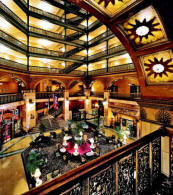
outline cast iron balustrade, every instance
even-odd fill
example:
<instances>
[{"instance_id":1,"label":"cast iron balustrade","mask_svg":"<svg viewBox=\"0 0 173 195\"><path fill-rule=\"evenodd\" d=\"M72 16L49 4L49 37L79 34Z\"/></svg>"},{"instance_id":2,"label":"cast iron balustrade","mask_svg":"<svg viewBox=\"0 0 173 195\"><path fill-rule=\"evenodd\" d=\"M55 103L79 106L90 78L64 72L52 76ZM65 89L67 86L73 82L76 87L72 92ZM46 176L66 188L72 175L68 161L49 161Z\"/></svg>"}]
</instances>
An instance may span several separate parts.
<instances>
[{"instance_id":1,"label":"cast iron balustrade","mask_svg":"<svg viewBox=\"0 0 173 195\"><path fill-rule=\"evenodd\" d=\"M74 70L69 73L70 74L74 75L72 74L77 75L83 76L86 75L86 72L84 71Z\"/></svg>"},{"instance_id":2,"label":"cast iron balustrade","mask_svg":"<svg viewBox=\"0 0 173 195\"><path fill-rule=\"evenodd\" d=\"M53 91L55 92L36 92L36 99L48 99L53 98L53 95L56 94L59 96L57 97L64 97L64 92L57 92Z\"/></svg>"},{"instance_id":3,"label":"cast iron balustrade","mask_svg":"<svg viewBox=\"0 0 173 195\"><path fill-rule=\"evenodd\" d=\"M57 51L44 49L35 47L29 47L29 51L31 54L32 57L35 53L36 54L52 56L56 58L56 57L61 58L66 58L66 53L64 52ZM80 61L79 62L85 58L82 56L76 55L72 55L74 56L70 56L67 61L74 60L78 61L76 60Z\"/></svg>"},{"instance_id":4,"label":"cast iron balustrade","mask_svg":"<svg viewBox=\"0 0 173 195\"><path fill-rule=\"evenodd\" d=\"M78 91L80 92L76 92L72 94L69 94L69 97L76 97L85 96L84 91Z\"/></svg>"},{"instance_id":5,"label":"cast iron balustrade","mask_svg":"<svg viewBox=\"0 0 173 195\"><path fill-rule=\"evenodd\" d=\"M22 64L17 62L5 59L0 57L0 66L1 64L3 68L5 66L14 68L23 70L27 70L27 65Z\"/></svg>"},{"instance_id":6,"label":"cast iron balustrade","mask_svg":"<svg viewBox=\"0 0 173 195\"><path fill-rule=\"evenodd\" d=\"M113 99L123 99L132 100L138 98L140 98L141 94L139 93L132 93L126 94L124 93L110 92L110 97L108 98Z\"/></svg>"},{"instance_id":7,"label":"cast iron balustrade","mask_svg":"<svg viewBox=\"0 0 173 195\"><path fill-rule=\"evenodd\" d=\"M26 51L27 50L27 46L22 42L8 34L1 30L0 31L0 39L7 41L11 44L15 45L20 48Z\"/></svg>"},{"instance_id":8,"label":"cast iron balustrade","mask_svg":"<svg viewBox=\"0 0 173 195\"><path fill-rule=\"evenodd\" d=\"M104 96L104 92L92 92L91 90L91 96L98 97L99 97L103 98Z\"/></svg>"},{"instance_id":9,"label":"cast iron balustrade","mask_svg":"<svg viewBox=\"0 0 173 195\"><path fill-rule=\"evenodd\" d=\"M86 30L86 28L83 24L82 26L81 24L76 27L70 24L68 26L68 21L65 22L65 19L62 17L60 17L56 15L49 13L35 7L31 6L29 6L29 10L31 15L39 14L37 15L41 16L39 15L44 16L47 18L53 19L55 24L68 27L69 28L74 30L81 31L81 32L85 30Z\"/></svg>"},{"instance_id":10,"label":"cast iron balustrade","mask_svg":"<svg viewBox=\"0 0 173 195\"><path fill-rule=\"evenodd\" d=\"M21 19L12 11L5 5L0 1L0 9L2 9L6 14L7 15L12 19L15 24L15 20L18 24L22 25L25 30L27 29L27 24Z\"/></svg>"},{"instance_id":11,"label":"cast iron balustrade","mask_svg":"<svg viewBox=\"0 0 173 195\"><path fill-rule=\"evenodd\" d=\"M7 94L0 94L0 104L5 104L14 102L21 101L23 100L23 96L22 93L9 93Z\"/></svg>"},{"instance_id":12,"label":"cast iron balustrade","mask_svg":"<svg viewBox=\"0 0 173 195\"><path fill-rule=\"evenodd\" d=\"M29 69L30 72L41 72L50 73L54 73L58 74L59 73L61 69L55 68L40 67L36 66L30 66Z\"/></svg>"},{"instance_id":13,"label":"cast iron balustrade","mask_svg":"<svg viewBox=\"0 0 173 195\"><path fill-rule=\"evenodd\" d=\"M56 42L58 42L57 39L68 42L66 40L67 39L64 35L49 31L34 27L30 26L29 28L31 36L32 36L32 33L35 34L42 36L51 37L49 38L55 39ZM81 40L75 40L73 41L72 42L73 43L78 45L76 46L81 46L82 44L82 46L86 44L86 42ZM70 45L71 42L70 42L68 43L66 43Z\"/></svg>"},{"instance_id":14,"label":"cast iron balustrade","mask_svg":"<svg viewBox=\"0 0 173 195\"><path fill-rule=\"evenodd\" d=\"M158 181L160 181L161 175L161 137L165 135L165 129L160 129L139 139L129 144L125 145L86 163L44 184L25 193L26 194L82 194L102 194L102 192L107 195L118 195L129 194L133 195L146 194L151 194L152 186L159 185Z\"/></svg>"},{"instance_id":15,"label":"cast iron balustrade","mask_svg":"<svg viewBox=\"0 0 173 195\"><path fill-rule=\"evenodd\" d=\"M113 35L113 38L115 36L113 32L110 30L107 31L109 32L105 32L94 38L89 41L88 40L88 44L89 46L100 40L105 39L109 36L112 35Z\"/></svg>"},{"instance_id":16,"label":"cast iron balustrade","mask_svg":"<svg viewBox=\"0 0 173 195\"><path fill-rule=\"evenodd\" d=\"M126 53L126 51L123 45L119 45L119 46L114 47L110 49L102 51L102 52L97 53L94 55L89 56L88 59L90 61L92 61L101 57L109 57L107 56L115 54L120 55L119 53L122 52Z\"/></svg>"}]
</instances>

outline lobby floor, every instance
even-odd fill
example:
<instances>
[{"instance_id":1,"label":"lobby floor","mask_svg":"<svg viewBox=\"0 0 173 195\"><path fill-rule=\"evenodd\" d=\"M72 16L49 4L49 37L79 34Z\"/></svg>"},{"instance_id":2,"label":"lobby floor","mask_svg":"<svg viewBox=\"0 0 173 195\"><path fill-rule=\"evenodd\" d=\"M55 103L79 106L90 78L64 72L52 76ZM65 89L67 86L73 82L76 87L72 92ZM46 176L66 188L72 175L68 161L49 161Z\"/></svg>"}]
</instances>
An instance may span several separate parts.
<instances>
[{"instance_id":1,"label":"lobby floor","mask_svg":"<svg viewBox=\"0 0 173 195\"><path fill-rule=\"evenodd\" d=\"M18 195L23 193L29 190L26 178L23 164L21 154L22 150L23 151L29 146L30 142L34 140L39 134L37 133L35 134L31 134L24 137L16 138L4 144L0 153L0 195ZM110 136L114 135L117 136L114 130L110 129L104 128L104 131L106 136ZM49 137L50 133L51 132L45 132L44 135ZM62 131L60 130L53 130L57 133L59 133ZM128 140L128 143L132 142L132 140Z\"/></svg>"}]
</instances>

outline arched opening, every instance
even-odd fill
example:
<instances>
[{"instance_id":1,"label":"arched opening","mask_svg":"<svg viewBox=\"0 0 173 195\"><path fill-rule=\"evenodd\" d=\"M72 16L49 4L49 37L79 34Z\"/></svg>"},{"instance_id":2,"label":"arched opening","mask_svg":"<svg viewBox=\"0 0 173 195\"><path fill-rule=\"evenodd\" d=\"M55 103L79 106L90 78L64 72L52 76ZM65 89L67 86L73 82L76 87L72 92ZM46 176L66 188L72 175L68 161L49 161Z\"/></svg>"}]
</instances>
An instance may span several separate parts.
<instances>
[{"instance_id":1,"label":"arched opening","mask_svg":"<svg viewBox=\"0 0 173 195\"><path fill-rule=\"evenodd\" d=\"M91 85L91 96L103 97L104 95L104 85L101 81L97 80L96 80L92 82Z\"/></svg>"},{"instance_id":2,"label":"arched opening","mask_svg":"<svg viewBox=\"0 0 173 195\"><path fill-rule=\"evenodd\" d=\"M78 81L74 81L70 84L69 89L69 96L73 97L78 96L84 96L84 92L85 86L83 82Z\"/></svg>"}]
</instances>

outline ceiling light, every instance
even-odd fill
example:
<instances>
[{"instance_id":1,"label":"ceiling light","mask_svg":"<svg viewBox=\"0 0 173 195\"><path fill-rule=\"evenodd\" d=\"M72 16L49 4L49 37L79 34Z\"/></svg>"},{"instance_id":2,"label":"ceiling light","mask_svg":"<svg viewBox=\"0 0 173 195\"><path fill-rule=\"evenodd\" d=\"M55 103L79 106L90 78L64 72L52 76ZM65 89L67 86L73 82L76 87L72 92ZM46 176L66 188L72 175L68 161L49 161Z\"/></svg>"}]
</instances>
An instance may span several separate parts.
<instances>
[{"instance_id":1,"label":"ceiling light","mask_svg":"<svg viewBox=\"0 0 173 195\"><path fill-rule=\"evenodd\" d=\"M65 48L64 47L60 47L59 49L61 52L65 52Z\"/></svg>"},{"instance_id":2,"label":"ceiling light","mask_svg":"<svg viewBox=\"0 0 173 195\"><path fill-rule=\"evenodd\" d=\"M53 24L45 20L43 20L39 22L39 26L46 30L50 30L53 26Z\"/></svg>"},{"instance_id":3,"label":"ceiling light","mask_svg":"<svg viewBox=\"0 0 173 195\"><path fill-rule=\"evenodd\" d=\"M4 18L0 17L0 27L3 28L9 28L9 24Z\"/></svg>"},{"instance_id":4,"label":"ceiling light","mask_svg":"<svg viewBox=\"0 0 173 195\"><path fill-rule=\"evenodd\" d=\"M46 12L52 12L52 6L49 4L45 2L40 2L37 7L42 10Z\"/></svg>"},{"instance_id":5,"label":"ceiling light","mask_svg":"<svg viewBox=\"0 0 173 195\"><path fill-rule=\"evenodd\" d=\"M136 34L139 36L144 36L148 34L149 32L149 28L148 27L143 25L143 26L138 27L136 30Z\"/></svg>"},{"instance_id":6,"label":"ceiling light","mask_svg":"<svg viewBox=\"0 0 173 195\"><path fill-rule=\"evenodd\" d=\"M40 44L44 46L49 46L53 43L48 40L44 39L39 39L38 42Z\"/></svg>"},{"instance_id":7,"label":"ceiling light","mask_svg":"<svg viewBox=\"0 0 173 195\"><path fill-rule=\"evenodd\" d=\"M51 60L46 58L41 58L40 61L44 62L42 63L47 63L51 62Z\"/></svg>"},{"instance_id":8,"label":"ceiling light","mask_svg":"<svg viewBox=\"0 0 173 195\"><path fill-rule=\"evenodd\" d=\"M165 69L163 65L161 64L155 64L152 69L153 69L153 70L155 73L159 73L164 72L164 68Z\"/></svg>"}]
</instances>

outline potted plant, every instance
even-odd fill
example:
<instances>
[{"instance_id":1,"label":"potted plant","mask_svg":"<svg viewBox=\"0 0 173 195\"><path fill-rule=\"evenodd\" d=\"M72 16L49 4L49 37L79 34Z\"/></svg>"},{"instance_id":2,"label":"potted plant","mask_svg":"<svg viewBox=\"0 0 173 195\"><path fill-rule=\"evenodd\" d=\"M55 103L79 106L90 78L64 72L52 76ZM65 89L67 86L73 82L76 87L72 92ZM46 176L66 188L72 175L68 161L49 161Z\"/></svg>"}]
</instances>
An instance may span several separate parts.
<instances>
[{"instance_id":1,"label":"potted plant","mask_svg":"<svg viewBox=\"0 0 173 195\"><path fill-rule=\"evenodd\" d=\"M118 139L121 140L122 140L122 139L124 135L122 127L121 129L120 126L116 126L116 128L115 129L118 136Z\"/></svg>"},{"instance_id":2,"label":"potted plant","mask_svg":"<svg viewBox=\"0 0 173 195\"><path fill-rule=\"evenodd\" d=\"M41 157L40 153L38 153L35 151L31 151L29 154L28 159L27 157L27 162L26 166L27 170L31 175L32 176L34 175L36 170L39 169L40 169L40 168L44 163L43 159L41 159Z\"/></svg>"},{"instance_id":3,"label":"potted plant","mask_svg":"<svg viewBox=\"0 0 173 195\"><path fill-rule=\"evenodd\" d=\"M83 131L83 127L81 122L77 121L73 121L71 126L73 135L74 135L74 139L79 145L82 141Z\"/></svg>"}]
</instances>

